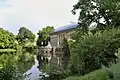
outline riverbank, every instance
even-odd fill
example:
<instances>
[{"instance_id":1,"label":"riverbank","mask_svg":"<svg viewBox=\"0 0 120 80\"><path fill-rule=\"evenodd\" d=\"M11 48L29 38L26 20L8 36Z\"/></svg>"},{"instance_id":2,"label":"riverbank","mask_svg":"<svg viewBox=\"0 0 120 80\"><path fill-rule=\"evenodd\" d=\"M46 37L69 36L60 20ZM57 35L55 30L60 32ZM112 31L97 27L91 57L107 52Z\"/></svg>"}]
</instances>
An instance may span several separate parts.
<instances>
[{"instance_id":1,"label":"riverbank","mask_svg":"<svg viewBox=\"0 0 120 80\"><path fill-rule=\"evenodd\" d=\"M14 49L0 49L0 53L5 53L16 52L16 50Z\"/></svg>"},{"instance_id":2,"label":"riverbank","mask_svg":"<svg viewBox=\"0 0 120 80\"><path fill-rule=\"evenodd\" d=\"M111 67L107 68L104 67L103 69L97 70L83 76L71 76L64 79L62 80L120 80L120 61L116 64L112 64Z\"/></svg>"},{"instance_id":3,"label":"riverbank","mask_svg":"<svg viewBox=\"0 0 120 80\"><path fill-rule=\"evenodd\" d=\"M86 76L72 76L62 80L108 80L109 78L108 73L104 70L97 70L95 71L90 73L85 75Z\"/></svg>"}]
</instances>

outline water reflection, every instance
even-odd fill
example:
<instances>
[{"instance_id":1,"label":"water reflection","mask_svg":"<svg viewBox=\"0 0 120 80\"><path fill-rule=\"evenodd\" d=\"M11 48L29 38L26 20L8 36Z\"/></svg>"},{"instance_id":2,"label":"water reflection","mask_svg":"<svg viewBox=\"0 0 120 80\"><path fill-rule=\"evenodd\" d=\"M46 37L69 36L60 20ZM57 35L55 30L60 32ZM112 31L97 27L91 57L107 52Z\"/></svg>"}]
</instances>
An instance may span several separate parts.
<instances>
[{"instance_id":1,"label":"water reflection","mask_svg":"<svg viewBox=\"0 0 120 80\"><path fill-rule=\"evenodd\" d=\"M43 77L41 76L39 76L43 73L39 71L41 70L38 69L39 63L37 59L36 60L36 56L34 56L35 60L35 64L31 67L31 69L27 71L27 72L23 74L24 78L24 80L37 80L41 78Z\"/></svg>"},{"instance_id":2,"label":"water reflection","mask_svg":"<svg viewBox=\"0 0 120 80\"><path fill-rule=\"evenodd\" d=\"M0 80L41 80L42 77L46 75L47 76L44 72L43 74L41 69L41 72L39 68L40 66L39 62L34 54L27 53L23 53L21 54L8 54L0 55Z\"/></svg>"}]
</instances>

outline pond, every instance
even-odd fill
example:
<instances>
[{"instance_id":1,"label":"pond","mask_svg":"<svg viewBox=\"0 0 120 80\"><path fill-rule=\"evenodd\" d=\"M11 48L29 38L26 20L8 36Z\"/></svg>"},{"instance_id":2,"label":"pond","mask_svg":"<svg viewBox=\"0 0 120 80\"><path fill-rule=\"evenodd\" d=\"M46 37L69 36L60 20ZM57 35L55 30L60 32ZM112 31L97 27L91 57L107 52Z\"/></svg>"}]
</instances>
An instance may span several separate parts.
<instances>
[{"instance_id":1,"label":"pond","mask_svg":"<svg viewBox=\"0 0 120 80\"><path fill-rule=\"evenodd\" d=\"M24 78L24 80L36 80L41 79L44 74L47 78L48 75L46 73L42 73L42 70L39 70L38 66L39 67L40 66L39 62L36 57L36 54L34 57L34 61L35 61L33 66L23 74Z\"/></svg>"},{"instance_id":2,"label":"pond","mask_svg":"<svg viewBox=\"0 0 120 80\"><path fill-rule=\"evenodd\" d=\"M44 76L48 77L49 76L45 74L47 73L43 73L41 69L40 71L40 67L39 69L40 65L39 62L36 57L36 55L28 53L23 53L25 54L18 54L20 55L16 54L18 55L14 54L4 54L0 55L0 80L41 80L42 76Z\"/></svg>"}]
</instances>

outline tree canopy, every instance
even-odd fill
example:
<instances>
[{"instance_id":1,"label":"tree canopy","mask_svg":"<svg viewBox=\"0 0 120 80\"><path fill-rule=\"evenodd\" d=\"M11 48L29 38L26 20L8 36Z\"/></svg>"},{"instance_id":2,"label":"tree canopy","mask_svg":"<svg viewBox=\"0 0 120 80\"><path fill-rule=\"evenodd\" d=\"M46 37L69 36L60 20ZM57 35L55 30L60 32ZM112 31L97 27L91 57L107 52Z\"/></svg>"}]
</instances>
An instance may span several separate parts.
<instances>
[{"instance_id":1,"label":"tree canopy","mask_svg":"<svg viewBox=\"0 0 120 80\"><path fill-rule=\"evenodd\" d=\"M54 27L52 26L46 26L46 28L41 29L43 30L38 30L40 31L36 34L38 34L37 45L40 46L47 46L49 41L50 41L50 39L49 34L53 32L54 31Z\"/></svg>"},{"instance_id":2,"label":"tree canopy","mask_svg":"<svg viewBox=\"0 0 120 80\"><path fill-rule=\"evenodd\" d=\"M12 48L10 49L15 48L16 42L15 37L12 33L8 31L3 29L4 28L0 28L0 49L3 49Z\"/></svg>"},{"instance_id":3,"label":"tree canopy","mask_svg":"<svg viewBox=\"0 0 120 80\"><path fill-rule=\"evenodd\" d=\"M34 35L31 31L24 27L21 27L19 30L19 32L17 36L16 37L16 38L20 44L25 44L23 43L29 42L33 43L35 40L35 33Z\"/></svg>"},{"instance_id":4,"label":"tree canopy","mask_svg":"<svg viewBox=\"0 0 120 80\"><path fill-rule=\"evenodd\" d=\"M116 63L118 60L118 55L117 57L118 53L119 55L118 50L120 47L119 42L120 44L120 29L111 29L107 30L107 29L102 32L101 31L97 31L96 34L89 33L89 34L83 36L76 41L72 43L71 48L70 50L71 54L70 62L72 65L70 69L71 69L73 73L78 73L83 75L90 72L95 70L98 69L102 68L103 65L108 67L112 64L110 63ZM79 35L78 33L77 35Z\"/></svg>"},{"instance_id":5,"label":"tree canopy","mask_svg":"<svg viewBox=\"0 0 120 80\"><path fill-rule=\"evenodd\" d=\"M76 14L76 10L79 10L80 11L79 16L78 22L82 28L84 30L88 30L88 29L91 24L91 23L95 23L97 24L97 28L101 29L113 27L113 26L116 27L120 26L120 17L119 19L120 15L120 0L79 0L77 4L72 7L74 7L72 11L73 14Z\"/></svg>"}]
</instances>

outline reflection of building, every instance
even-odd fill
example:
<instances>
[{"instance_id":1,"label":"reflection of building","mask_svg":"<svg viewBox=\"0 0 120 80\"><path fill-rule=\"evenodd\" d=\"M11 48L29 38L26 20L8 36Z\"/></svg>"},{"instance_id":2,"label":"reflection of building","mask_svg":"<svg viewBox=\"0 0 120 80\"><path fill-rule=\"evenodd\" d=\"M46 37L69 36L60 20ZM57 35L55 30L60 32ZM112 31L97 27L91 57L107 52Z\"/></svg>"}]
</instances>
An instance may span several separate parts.
<instances>
[{"instance_id":1,"label":"reflection of building","mask_svg":"<svg viewBox=\"0 0 120 80\"><path fill-rule=\"evenodd\" d=\"M52 48L49 42L48 45L44 47L40 47L39 52L41 56L47 57L51 57L52 55L52 51L51 53Z\"/></svg>"},{"instance_id":2,"label":"reflection of building","mask_svg":"<svg viewBox=\"0 0 120 80\"><path fill-rule=\"evenodd\" d=\"M77 24L74 23L73 25L73 23L71 24L60 27L56 29L55 30L54 32L50 34L50 42L52 47L55 48L53 47L58 48L58 47L61 48L62 46L62 42L64 38L70 39L71 37L71 33L72 35L73 31L74 33L77 27Z\"/></svg>"}]
</instances>

